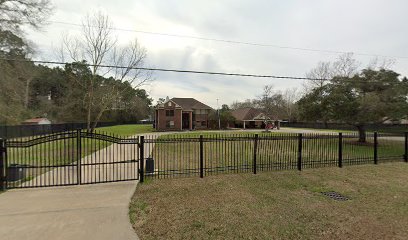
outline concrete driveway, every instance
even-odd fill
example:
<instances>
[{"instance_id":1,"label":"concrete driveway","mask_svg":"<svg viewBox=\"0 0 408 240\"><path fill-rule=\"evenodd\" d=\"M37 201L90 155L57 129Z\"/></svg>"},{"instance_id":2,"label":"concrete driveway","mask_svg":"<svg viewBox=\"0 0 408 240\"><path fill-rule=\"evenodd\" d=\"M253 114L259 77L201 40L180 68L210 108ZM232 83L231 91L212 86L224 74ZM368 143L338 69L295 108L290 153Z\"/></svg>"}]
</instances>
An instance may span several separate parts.
<instances>
[{"instance_id":1,"label":"concrete driveway","mask_svg":"<svg viewBox=\"0 0 408 240\"><path fill-rule=\"evenodd\" d=\"M0 195L0 240L21 240L25 239L40 240L50 239L61 240L90 240L94 239L111 240L121 239L128 240L138 238L129 221L128 209L131 198L136 188L138 181L121 182L84 185L77 185L62 187L32 188L10 190ZM104 171L99 171L100 166L96 165L90 166L83 166L82 173L82 183L92 183L100 179L108 181L123 180L136 177L136 167L129 164L118 165L113 170L111 165L106 165L106 176ZM76 169L64 168L55 168L55 169L38 176L32 180L25 182L22 186L35 186L37 181L45 184L64 184L69 183L76 178ZM87 156L80 160L85 164L91 161L107 163L112 160L111 153L116 155L115 161L133 159L134 149L130 145L122 146L122 151L113 153L116 143L99 151L104 154L95 153L93 158ZM144 149L149 153L150 149Z\"/></svg>"},{"instance_id":2,"label":"concrete driveway","mask_svg":"<svg viewBox=\"0 0 408 240\"><path fill-rule=\"evenodd\" d=\"M91 240L96 239L101 240L122 240L139 239L129 221L128 210L129 204L137 185L138 181L123 182L83 185L77 185L60 187L14 189L0 194L0 240L18 240L22 239L39 240L51 239L60 240L72 239L77 240ZM107 175L96 175L88 173L101 173L105 171L98 171L99 165L83 167L82 172L82 183L93 183L99 178L107 180L121 180L134 177L134 166L123 166L111 171L112 165L105 168ZM76 179L76 169L57 168L39 176L30 181L23 183L23 186L33 186L35 182L41 180L43 184L54 184L71 183L72 179ZM80 160L85 164L89 162L107 162L112 161L111 155L116 143L94 154L94 158L87 156ZM133 159L134 149L130 146L123 146L121 152L116 152L116 161ZM145 148L146 157L150 154L154 145L146 143ZM161 135L170 133L154 133L148 135L151 140ZM53 176L64 176L64 178L57 178ZM114 172L122 172L119 176ZM69 180L65 179L69 175ZM71 174L62 174L67 172Z\"/></svg>"},{"instance_id":3,"label":"concrete driveway","mask_svg":"<svg viewBox=\"0 0 408 240\"><path fill-rule=\"evenodd\" d=\"M104 184L88 185L34 189L11 190L4 193L0 194L0 239L5 240L18 240L22 239L43 240L47 239L62 240L70 239L81 240L81 239L88 240L96 239L100 240L129 239L138 239L129 221L128 212L128 205L137 185L136 181L124 182Z\"/></svg>"},{"instance_id":4,"label":"concrete driveway","mask_svg":"<svg viewBox=\"0 0 408 240\"><path fill-rule=\"evenodd\" d=\"M60 240L91 240L95 239L102 240L129 240L138 238L130 223L128 213L129 203L139 181L120 182L85 185L78 185L59 187L14 189L0 194L0 240L43 240L47 239ZM136 167L128 165L117 165L113 171L113 166L106 165L103 171L99 171L100 166L82 166L82 183L91 183L101 179L108 181L121 180L134 177ZM56 168L22 184L22 186L36 186L37 181L43 185L75 183L76 175L76 166L72 167ZM114 144L95 153L93 158L87 156L80 160L83 164L99 162L107 163L112 160L111 155L116 154L115 161L127 160L135 158L133 146L129 145L123 146L120 152L112 152L117 144ZM153 144L145 144L145 152L148 156L152 150ZM168 133L148 134L151 139Z\"/></svg>"}]
</instances>

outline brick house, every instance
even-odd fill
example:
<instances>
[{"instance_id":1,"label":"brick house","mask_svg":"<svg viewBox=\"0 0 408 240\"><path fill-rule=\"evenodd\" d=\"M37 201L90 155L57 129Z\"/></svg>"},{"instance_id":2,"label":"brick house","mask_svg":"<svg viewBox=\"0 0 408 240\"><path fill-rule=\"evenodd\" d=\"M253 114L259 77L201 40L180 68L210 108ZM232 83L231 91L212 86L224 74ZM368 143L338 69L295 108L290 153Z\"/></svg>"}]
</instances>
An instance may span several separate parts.
<instances>
[{"instance_id":1,"label":"brick house","mask_svg":"<svg viewBox=\"0 0 408 240\"><path fill-rule=\"evenodd\" d=\"M155 113L155 126L156 130L163 131L178 131L183 130L204 129L208 129L208 116L212 108L197 100L193 98L174 98L167 100L163 103L156 106Z\"/></svg>"},{"instance_id":2,"label":"brick house","mask_svg":"<svg viewBox=\"0 0 408 240\"><path fill-rule=\"evenodd\" d=\"M266 124L268 123L272 123L276 125L279 129L280 121L275 118L277 117L269 116L261 110L255 108L249 107L246 108L242 108L238 109L232 111L231 114L235 119L235 121L229 125L232 127L239 128L247 129L245 128L253 128L264 129Z\"/></svg>"}]
</instances>

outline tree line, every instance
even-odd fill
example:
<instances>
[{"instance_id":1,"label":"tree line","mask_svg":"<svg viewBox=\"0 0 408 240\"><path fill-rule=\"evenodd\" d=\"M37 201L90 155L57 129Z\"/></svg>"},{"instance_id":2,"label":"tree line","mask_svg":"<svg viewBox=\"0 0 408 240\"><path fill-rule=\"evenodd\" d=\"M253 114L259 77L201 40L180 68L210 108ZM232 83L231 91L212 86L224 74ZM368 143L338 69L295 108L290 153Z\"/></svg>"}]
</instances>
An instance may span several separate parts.
<instances>
[{"instance_id":1,"label":"tree line","mask_svg":"<svg viewBox=\"0 0 408 240\"><path fill-rule=\"evenodd\" d=\"M0 98L0 123L9 124L18 124L26 119L36 117L45 117L56 123L71 122L86 122L88 113L87 102L87 96L89 93L86 88L80 86L80 82L84 82L92 77L91 71L89 67L82 62L76 62L68 64L63 67L51 67L11 61L0 60L0 84L2 87ZM135 88L128 82L123 82L111 77L104 77L96 74L93 80L94 89L93 97L99 101L105 101L92 104L91 111L91 115L99 116L96 121L129 122L140 120L148 117L151 112L152 100L144 89ZM112 89L116 89L115 96L109 96L110 100L104 100L107 94L113 94Z\"/></svg>"},{"instance_id":2,"label":"tree line","mask_svg":"<svg viewBox=\"0 0 408 240\"><path fill-rule=\"evenodd\" d=\"M389 68L393 65L388 60L381 63L377 60L373 60L367 67L359 70L360 63L354 59L351 54L346 54L339 57L337 61L333 63L319 63L317 67L310 72L309 76L313 77L320 76L321 80L312 81L306 92L297 103L299 111L299 118L306 121L319 121L325 123L331 122L344 123L355 127L359 134L359 142L366 142L366 128L368 124L381 124L387 121L397 121L408 118L408 79L402 76Z\"/></svg>"},{"instance_id":3,"label":"tree line","mask_svg":"<svg viewBox=\"0 0 408 240\"><path fill-rule=\"evenodd\" d=\"M88 130L93 131L98 121L107 121L124 122L140 120L149 116L151 112L152 100L141 87L151 81L151 72L138 70L135 68L143 66L146 55L146 50L138 44L137 40L125 45L119 45L116 37L112 32L112 24L108 16L100 12L87 15L83 21L81 34L74 36L64 35L61 39L63 43L57 52L61 61L72 62L63 66L53 67L20 60L30 60L34 52L34 48L21 29L26 25L35 29L39 29L44 25L47 18L52 14L53 8L48 0L9 0L0 2L0 59L0 85L2 90L0 96L0 124L17 124L28 118L37 117L46 117L55 122L86 122ZM103 65L121 66L121 68L112 67L106 69Z\"/></svg>"},{"instance_id":4,"label":"tree line","mask_svg":"<svg viewBox=\"0 0 408 240\"><path fill-rule=\"evenodd\" d=\"M254 107L262 110L268 115L276 119L294 122L319 122L324 124L333 123L341 123L353 126L359 133L359 142L366 142L366 128L368 124L381 124L387 121L398 121L402 119L408 119L408 79L390 69L394 62L390 61L380 61L376 59L372 60L367 67L361 69L360 64L350 53L341 55L333 62L321 62L305 75L309 78L314 79L305 83L302 90L290 89L283 92L273 89L273 86L265 86L261 95L256 98L231 104L231 108Z\"/></svg>"}]
</instances>

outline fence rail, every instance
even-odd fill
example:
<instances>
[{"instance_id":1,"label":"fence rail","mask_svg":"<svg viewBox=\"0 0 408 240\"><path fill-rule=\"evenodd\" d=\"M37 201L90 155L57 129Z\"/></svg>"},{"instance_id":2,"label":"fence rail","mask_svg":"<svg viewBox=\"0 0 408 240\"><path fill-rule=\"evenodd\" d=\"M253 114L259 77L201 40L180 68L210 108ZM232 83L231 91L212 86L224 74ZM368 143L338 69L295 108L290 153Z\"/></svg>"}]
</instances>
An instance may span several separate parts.
<instances>
[{"instance_id":1,"label":"fence rail","mask_svg":"<svg viewBox=\"0 0 408 240\"><path fill-rule=\"evenodd\" d=\"M157 178L165 178L177 176L198 176L202 177L219 173L257 172L264 171L294 169L300 170L309 168L328 167L339 167L362 164L376 164L385 162L400 161L407 161L407 142L408 134L393 134L367 133L366 142L359 142L359 137L357 133L334 133L330 134L314 133L293 134L289 133L272 133L274 134L217 135L189 136L176 134L157 136L144 136L145 159L154 166L146 176Z\"/></svg>"},{"instance_id":2,"label":"fence rail","mask_svg":"<svg viewBox=\"0 0 408 240\"><path fill-rule=\"evenodd\" d=\"M343 123L333 123L311 122L281 122L281 127L300 128L324 129L328 129L347 130L356 131L357 129L355 126ZM367 124L364 128L368 131L375 131L379 132L386 133L398 134L403 135L404 132L408 131L408 124Z\"/></svg>"}]
</instances>

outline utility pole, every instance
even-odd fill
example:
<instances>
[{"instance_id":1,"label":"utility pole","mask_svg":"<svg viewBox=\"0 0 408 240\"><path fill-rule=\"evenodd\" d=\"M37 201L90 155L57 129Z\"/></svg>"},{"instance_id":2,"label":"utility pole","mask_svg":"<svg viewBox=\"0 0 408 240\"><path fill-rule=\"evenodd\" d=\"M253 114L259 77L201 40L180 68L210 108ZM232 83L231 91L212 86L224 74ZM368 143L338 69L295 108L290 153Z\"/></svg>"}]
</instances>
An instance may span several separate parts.
<instances>
[{"instance_id":1,"label":"utility pole","mask_svg":"<svg viewBox=\"0 0 408 240\"><path fill-rule=\"evenodd\" d=\"M219 103L219 99L217 97L217 110L218 120L218 124L219 130L221 130L220 117Z\"/></svg>"}]
</instances>

